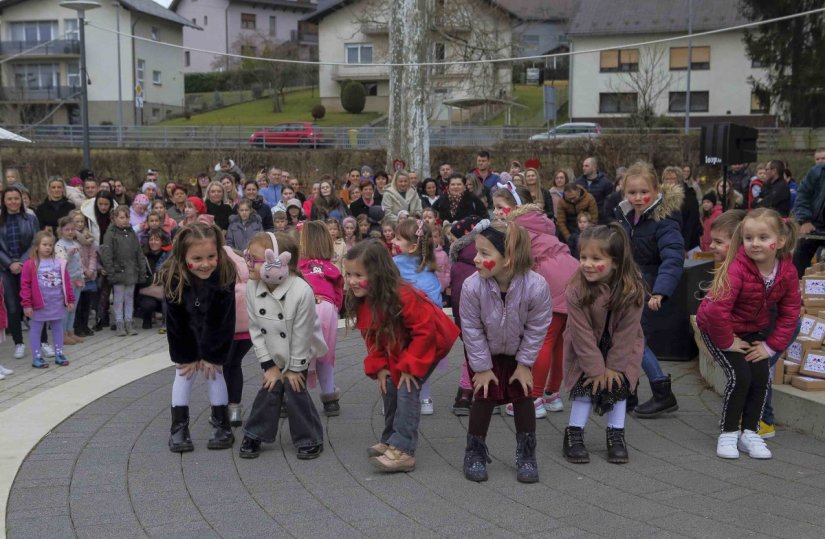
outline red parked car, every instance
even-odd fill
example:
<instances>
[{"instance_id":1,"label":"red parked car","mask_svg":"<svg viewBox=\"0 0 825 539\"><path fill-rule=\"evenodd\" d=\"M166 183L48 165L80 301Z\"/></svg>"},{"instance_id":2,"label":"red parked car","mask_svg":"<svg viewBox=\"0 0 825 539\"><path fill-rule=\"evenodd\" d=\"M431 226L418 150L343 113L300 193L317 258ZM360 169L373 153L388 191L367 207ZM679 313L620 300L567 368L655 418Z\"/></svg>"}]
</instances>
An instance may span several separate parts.
<instances>
[{"instance_id":1,"label":"red parked car","mask_svg":"<svg viewBox=\"0 0 825 539\"><path fill-rule=\"evenodd\" d=\"M297 122L295 123L289 123L279 124L254 133L249 137L249 143L263 148L281 146L309 146L314 147L319 145L323 142L321 130L314 124L309 122Z\"/></svg>"}]
</instances>

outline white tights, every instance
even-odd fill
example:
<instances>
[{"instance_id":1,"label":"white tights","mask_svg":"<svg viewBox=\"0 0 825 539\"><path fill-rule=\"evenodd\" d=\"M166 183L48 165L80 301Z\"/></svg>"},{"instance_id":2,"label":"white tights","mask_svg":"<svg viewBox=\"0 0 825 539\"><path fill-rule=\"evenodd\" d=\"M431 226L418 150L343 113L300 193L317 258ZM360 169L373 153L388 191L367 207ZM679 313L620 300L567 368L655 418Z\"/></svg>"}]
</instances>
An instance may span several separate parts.
<instances>
[{"instance_id":1,"label":"white tights","mask_svg":"<svg viewBox=\"0 0 825 539\"><path fill-rule=\"evenodd\" d=\"M190 379L187 380L185 376L180 376L176 369L172 391L172 406L188 406L189 404L193 385L197 377L197 373ZM206 379L207 388L209 400L212 406L228 405L228 394L225 380L222 374L218 373L214 380Z\"/></svg>"},{"instance_id":2,"label":"white tights","mask_svg":"<svg viewBox=\"0 0 825 539\"><path fill-rule=\"evenodd\" d=\"M590 397L577 397L572 402L569 422L569 426L584 428L586 425L591 414L592 404ZM626 410L626 400L622 400L615 403L607 415L607 426L611 428L620 429L624 429Z\"/></svg>"}]
</instances>

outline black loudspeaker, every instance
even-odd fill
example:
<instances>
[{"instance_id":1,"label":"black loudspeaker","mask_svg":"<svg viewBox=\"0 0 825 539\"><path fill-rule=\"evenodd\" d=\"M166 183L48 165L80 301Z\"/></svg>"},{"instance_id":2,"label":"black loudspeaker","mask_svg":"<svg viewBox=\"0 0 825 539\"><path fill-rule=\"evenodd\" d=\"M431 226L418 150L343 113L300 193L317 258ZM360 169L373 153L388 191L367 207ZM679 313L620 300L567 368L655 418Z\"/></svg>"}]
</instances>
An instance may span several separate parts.
<instances>
[{"instance_id":1,"label":"black loudspeaker","mask_svg":"<svg viewBox=\"0 0 825 539\"><path fill-rule=\"evenodd\" d=\"M757 160L757 147L758 131L754 128L731 123L706 125L701 128L700 151L700 163L706 165L727 165L753 162Z\"/></svg>"},{"instance_id":2,"label":"black loudspeaker","mask_svg":"<svg viewBox=\"0 0 825 539\"><path fill-rule=\"evenodd\" d=\"M648 312L648 345L659 360L678 361L688 361L696 357L698 351L693 337L690 316L696 314L703 295L702 286L708 287L713 277L713 260L685 260L683 275L672 297L664 302L661 311L653 313Z\"/></svg>"}]
</instances>

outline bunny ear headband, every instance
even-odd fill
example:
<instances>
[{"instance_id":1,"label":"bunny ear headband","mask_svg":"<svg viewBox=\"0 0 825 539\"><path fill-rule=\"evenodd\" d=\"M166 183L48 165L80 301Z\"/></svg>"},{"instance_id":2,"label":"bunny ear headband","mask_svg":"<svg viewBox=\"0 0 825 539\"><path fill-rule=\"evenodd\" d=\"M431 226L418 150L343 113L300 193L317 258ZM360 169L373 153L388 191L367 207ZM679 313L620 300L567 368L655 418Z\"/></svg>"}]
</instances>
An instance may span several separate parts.
<instances>
[{"instance_id":1,"label":"bunny ear headband","mask_svg":"<svg viewBox=\"0 0 825 539\"><path fill-rule=\"evenodd\" d=\"M492 228L490 219L482 219L469 234L472 236L480 235L490 241L499 253L503 256L505 256L505 234L493 228Z\"/></svg>"}]
</instances>

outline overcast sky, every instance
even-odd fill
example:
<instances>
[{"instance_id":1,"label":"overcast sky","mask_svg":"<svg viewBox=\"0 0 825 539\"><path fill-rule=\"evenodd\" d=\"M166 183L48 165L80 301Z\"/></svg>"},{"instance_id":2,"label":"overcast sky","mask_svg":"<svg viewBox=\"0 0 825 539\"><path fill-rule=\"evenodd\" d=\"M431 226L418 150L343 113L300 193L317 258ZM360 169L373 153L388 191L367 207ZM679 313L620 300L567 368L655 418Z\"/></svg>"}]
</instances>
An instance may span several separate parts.
<instances>
[{"instance_id":1,"label":"overcast sky","mask_svg":"<svg viewBox=\"0 0 825 539\"><path fill-rule=\"evenodd\" d=\"M171 0L153 0L157 3L165 7L167 7L171 4Z\"/></svg>"}]
</instances>

